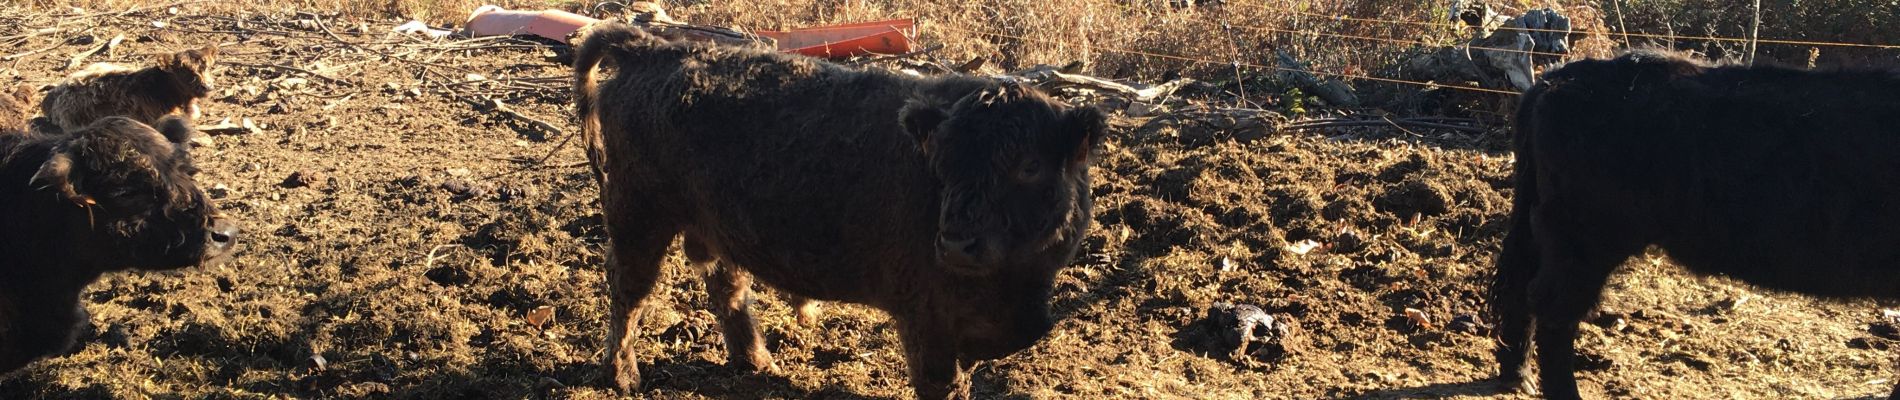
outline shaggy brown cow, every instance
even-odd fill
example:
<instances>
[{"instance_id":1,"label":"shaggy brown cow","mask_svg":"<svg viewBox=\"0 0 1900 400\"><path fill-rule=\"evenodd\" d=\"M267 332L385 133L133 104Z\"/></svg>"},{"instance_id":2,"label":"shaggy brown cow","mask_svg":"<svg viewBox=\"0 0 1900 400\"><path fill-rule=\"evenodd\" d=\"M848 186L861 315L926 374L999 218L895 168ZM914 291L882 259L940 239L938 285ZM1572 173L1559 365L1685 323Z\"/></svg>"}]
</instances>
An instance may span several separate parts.
<instances>
[{"instance_id":1,"label":"shaggy brown cow","mask_svg":"<svg viewBox=\"0 0 1900 400\"><path fill-rule=\"evenodd\" d=\"M1507 385L1523 385L1532 342L1536 344L1542 389L1548 398L1579 398L1572 365L1578 324L1598 303L1607 279L1628 258L1655 244L1678 263L1700 274L1726 275L1766 288L1830 298L1900 298L1900 197L1900 73L1870 71L1812 71L1709 65L1669 53L1638 51L1613 60L1578 61L1551 72L1522 97L1515 139L1517 188L1511 227L1499 259L1492 304L1499 318L1501 381Z\"/></svg>"},{"instance_id":2,"label":"shaggy brown cow","mask_svg":"<svg viewBox=\"0 0 1900 400\"><path fill-rule=\"evenodd\" d=\"M38 358L62 352L71 345L76 331L88 320L78 298L85 286L107 272L122 270L164 270L218 262L233 251L239 231L232 222L222 219L193 181L194 169L183 142L193 133L183 119L168 117L161 122L162 132L127 118L112 117L60 135L0 134L0 375L22 367Z\"/></svg>"},{"instance_id":3,"label":"shaggy brown cow","mask_svg":"<svg viewBox=\"0 0 1900 400\"><path fill-rule=\"evenodd\" d=\"M684 233L686 258L708 272L707 283L733 366L773 370L774 365L747 309L750 274L784 292L812 299L868 304L889 313L896 322L918 396L931 399L969 396L968 370L976 361L1003 357L1035 344L1054 325L1048 307L1054 276L1077 252L1092 215L1087 168L1105 133L1104 115L1091 108L1070 108L1029 88L972 77L918 78L879 71L854 70L811 59L758 50L667 42L617 23L592 30L576 54L576 100L593 161L606 173L602 198L611 245L608 268L612 310L607 364L616 387L630 392L641 384L633 352L638 311L654 285L670 241ZM618 71L596 90L591 71L606 57L615 61Z\"/></svg>"},{"instance_id":4,"label":"shaggy brown cow","mask_svg":"<svg viewBox=\"0 0 1900 400\"><path fill-rule=\"evenodd\" d=\"M196 101L208 95L212 84L210 72L219 53L215 45L161 56L156 66L140 69L104 63L96 64L72 75L65 81L51 89L41 103L42 114L62 131L75 129L109 116L124 116L144 124L155 125L160 117L182 111L194 117L197 109Z\"/></svg>"}]
</instances>

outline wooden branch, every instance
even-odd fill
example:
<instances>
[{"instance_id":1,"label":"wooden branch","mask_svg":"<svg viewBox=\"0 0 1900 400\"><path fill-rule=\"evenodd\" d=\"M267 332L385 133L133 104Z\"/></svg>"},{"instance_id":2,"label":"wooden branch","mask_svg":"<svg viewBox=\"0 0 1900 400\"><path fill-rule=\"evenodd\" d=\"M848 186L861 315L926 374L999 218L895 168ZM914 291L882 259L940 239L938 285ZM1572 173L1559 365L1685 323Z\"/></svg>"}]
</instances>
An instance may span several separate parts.
<instances>
[{"instance_id":1,"label":"wooden branch","mask_svg":"<svg viewBox=\"0 0 1900 400\"><path fill-rule=\"evenodd\" d=\"M665 21L648 21L646 22L636 22L634 25L662 38L701 41L707 41L721 44L741 46L758 46L770 48L776 47L776 40L743 32L728 28L713 26L696 25Z\"/></svg>"},{"instance_id":2,"label":"wooden branch","mask_svg":"<svg viewBox=\"0 0 1900 400\"><path fill-rule=\"evenodd\" d=\"M330 77L311 71L299 68L274 64L253 64L234 62L224 62L224 64L236 66L240 66L258 68L267 68L300 73L308 75L330 83L352 87L357 86L353 83L335 78Z\"/></svg>"},{"instance_id":3,"label":"wooden branch","mask_svg":"<svg viewBox=\"0 0 1900 400\"><path fill-rule=\"evenodd\" d=\"M9 61L26 57L58 49L61 46L57 44L55 45L43 48L14 54L3 57L0 57L0 61Z\"/></svg>"},{"instance_id":4,"label":"wooden branch","mask_svg":"<svg viewBox=\"0 0 1900 400\"><path fill-rule=\"evenodd\" d=\"M54 34L60 32L62 28L56 27L51 27L49 28L42 28L29 32L20 34L5 36L0 36L0 41L8 41L16 39Z\"/></svg>"},{"instance_id":5,"label":"wooden branch","mask_svg":"<svg viewBox=\"0 0 1900 400\"><path fill-rule=\"evenodd\" d=\"M113 38L90 50L76 54L62 70L70 70L78 67L87 58L98 53L106 51L116 46L123 41L124 35L118 35Z\"/></svg>"},{"instance_id":6,"label":"wooden branch","mask_svg":"<svg viewBox=\"0 0 1900 400\"><path fill-rule=\"evenodd\" d=\"M424 66L426 72L432 72L428 68L441 68L453 70L466 73L470 71L458 67L446 66L403 58L397 57L379 49L359 45L355 43L347 41L336 35L320 18L314 22L320 30L327 35L330 40L339 44L380 55L387 59Z\"/></svg>"},{"instance_id":7,"label":"wooden branch","mask_svg":"<svg viewBox=\"0 0 1900 400\"><path fill-rule=\"evenodd\" d=\"M1390 119L1371 120L1328 119L1307 121L1281 126L1282 130L1302 130L1347 127L1380 126L1392 125L1455 130L1467 132L1480 133L1485 132L1484 128L1405 119L1394 120Z\"/></svg>"},{"instance_id":8,"label":"wooden branch","mask_svg":"<svg viewBox=\"0 0 1900 400\"><path fill-rule=\"evenodd\" d=\"M1135 94L1138 100L1145 101L1150 101L1156 98L1168 96L1181 88L1196 82L1195 80L1186 78L1180 78L1168 82L1142 89L1137 90Z\"/></svg>"},{"instance_id":9,"label":"wooden branch","mask_svg":"<svg viewBox=\"0 0 1900 400\"><path fill-rule=\"evenodd\" d=\"M1113 92L1138 101L1147 101L1166 96L1194 82L1190 79L1179 79L1158 85L1151 86L1135 84L1126 84L1106 79L1081 74L1062 72L1061 68L1045 65L1040 65L1029 69L1012 73L1007 76L1034 82L1040 85L1051 87L1071 86Z\"/></svg>"},{"instance_id":10,"label":"wooden branch","mask_svg":"<svg viewBox=\"0 0 1900 400\"><path fill-rule=\"evenodd\" d=\"M562 135L563 131L557 126L539 119L530 117L513 110L497 100L491 99L486 99L485 105L494 111L544 130L554 135Z\"/></svg>"},{"instance_id":11,"label":"wooden branch","mask_svg":"<svg viewBox=\"0 0 1900 400\"><path fill-rule=\"evenodd\" d=\"M988 61L986 57L979 56L956 67L952 68L952 70L958 73L971 73L981 68Z\"/></svg>"},{"instance_id":12,"label":"wooden branch","mask_svg":"<svg viewBox=\"0 0 1900 400\"><path fill-rule=\"evenodd\" d=\"M563 136L562 140L537 160L530 161L529 166L544 165L561 150L565 148L577 135L566 135L557 127L544 121L526 116L509 108L498 100L487 99L487 105L495 111L538 127L547 130L553 134ZM488 176L482 179L489 180L529 170L525 167L520 169ZM586 165L586 161L578 165Z\"/></svg>"},{"instance_id":13,"label":"wooden branch","mask_svg":"<svg viewBox=\"0 0 1900 400\"><path fill-rule=\"evenodd\" d=\"M934 44L924 48L906 53L876 57L847 62L846 65L858 66L878 62L911 58L931 53L940 50L944 47L942 44Z\"/></svg>"}]
</instances>

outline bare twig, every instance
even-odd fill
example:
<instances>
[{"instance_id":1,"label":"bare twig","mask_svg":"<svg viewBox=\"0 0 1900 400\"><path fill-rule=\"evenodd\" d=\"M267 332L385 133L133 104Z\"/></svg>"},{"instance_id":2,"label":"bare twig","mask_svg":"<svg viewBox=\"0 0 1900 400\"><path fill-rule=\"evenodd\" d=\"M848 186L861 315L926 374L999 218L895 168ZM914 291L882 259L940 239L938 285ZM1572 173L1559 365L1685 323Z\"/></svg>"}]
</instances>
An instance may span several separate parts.
<instances>
[{"instance_id":1,"label":"bare twig","mask_svg":"<svg viewBox=\"0 0 1900 400\"><path fill-rule=\"evenodd\" d=\"M424 269L432 269L434 264L438 259L437 254L440 250L451 247L458 247L458 244L445 244L434 246L426 255Z\"/></svg>"},{"instance_id":2,"label":"bare twig","mask_svg":"<svg viewBox=\"0 0 1900 400\"><path fill-rule=\"evenodd\" d=\"M1345 127L1379 126L1390 125L1456 130L1460 131L1478 133L1485 132L1484 128L1443 123L1404 119L1395 120L1387 118L1376 120L1331 119L1306 121L1282 126L1282 130L1303 130Z\"/></svg>"},{"instance_id":3,"label":"bare twig","mask_svg":"<svg viewBox=\"0 0 1900 400\"><path fill-rule=\"evenodd\" d=\"M1618 25L1618 29L1622 36L1622 45L1627 47L1633 45L1630 42L1628 29L1624 22L1623 10L1621 6L1622 0L1613 0L1613 5Z\"/></svg>"},{"instance_id":4,"label":"bare twig","mask_svg":"<svg viewBox=\"0 0 1900 400\"><path fill-rule=\"evenodd\" d=\"M483 180L491 180L497 178L511 175L529 170L529 167L544 165L561 150L565 148L572 139L579 135L564 135L563 139L545 154L537 159L529 160L511 158L508 160L520 160L529 164L522 168L506 172L483 177ZM562 167L573 167L583 165L592 161L584 161L579 164L571 165L562 165Z\"/></svg>"},{"instance_id":5,"label":"bare twig","mask_svg":"<svg viewBox=\"0 0 1900 400\"><path fill-rule=\"evenodd\" d=\"M942 44L934 44L924 48L906 53L876 57L853 61L845 63L848 65L856 66L879 62L894 60L911 58L931 53L940 50L944 47Z\"/></svg>"},{"instance_id":6,"label":"bare twig","mask_svg":"<svg viewBox=\"0 0 1900 400\"><path fill-rule=\"evenodd\" d=\"M23 38L54 34L61 31L61 27L51 27L47 28L42 28L29 32L20 34L5 36L0 36L0 41L9 41Z\"/></svg>"},{"instance_id":7,"label":"bare twig","mask_svg":"<svg viewBox=\"0 0 1900 400\"><path fill-rule=\"evenodd\" d=\"M58 49L61 46L57 44L56 45L6 56L4 57L0 57L0 61L9 61L23 58Z\"/></svg>"},{"instance_id":8,"label":"bare twig","mask_svg":"<svg viewBox=\"0 0 1900 400\"><path fill-rule=\"evenodd\" d=\"M134 7L118 11L106 11L81 14L50 15L63 21L57 25L62 26L75 23L80 23L94 18L103 17L118 17L155 10L168 9L172 7L198 3L208 2L210 0L191 0L151 6Z\"/></svg>"},{"instance_id":9,"label":"bare twig","mask_svg":"<svg viewBox=\"0 0 1900 400\"><path fill-rule=\"evenodd\" d=\"M116 46L123 41L124 35L117 35L101 45L75 55L62 70L70 70L78 67L87 58L98 53L107 51Z\"/></svg>"},{"instance_id":10,"label":"bare twig","mask_svg":"<svg viewBox=\"0 0 1900 400\"><path fill-rule=\"evenodd\" d=\"M1405 128L1404 126L1396 122L1390 118L1386 116L1380 116L1381 120L1387 123L1391 126L1410 135L1418 137L1423 137L1425 136Z\"/></svg>"},{"instance_id":11,"label":"bare twig","mask_svg":"<svg viewBox=\"0 0 1900 400\"><path fill-rule=\"evenodd\" d=\"M500 43L496 44L456 46L457 47L435 46L411 45L403 45L403 47L417 48L422 49L440 52L483 50L522 49L545 49L550 46L537 44L511 44Z\"/></svg>"},{"instance_id":12,"label":"bare twig","mask_svg":"<svg viewBox=\"0 0 1900 400\"><path fill-rule=\"evenodd\" d=\"M1761 20L1761 0L1755 0L1753 3L1753 17L1749 32L1749 36L1747 44L1747 54L1745 63L1748 65L1754 65L1756 58L1757 49L1759 38L1758 34Z\"/></svg>"},{"instance_id":13,"label":"bare twig","mask_svg":"<svg viewBox=\"0 0 1900 400\"><path fill-rule=\"evenodd\" d=\"M539 119L527 116L508 107L505 104L493 99L487 99L483 105L496 112L515 119L529 124L545 131L553 135L562 135L563 131L558 127L552 124Z\"/></svg>"},{"instance_id":14,"label":"bare twig","mask_svg":"<svg viewBox=\"0 0 1900 400\"><path fill-rule=\"evenodd\" d=\"M274 64L253 64L234 62L226 62L223 64L238 66L257 68L268 68L301 73L307 75L335 84L352 87L356 86L354 83L331 77L311 71L300 68Z\"/></svg>"},{"instance_id":15,"label":"bare twig","mask_svg":"<svg viewBox=\"0 0 1900 400\"><path fill-rule=\"evenodd\" d=\"M366 46L359 45L355 43L347 41L336 35L320 18L313 23L333 42L382 56L387 59L423 66L427 72L434 73L428 68L440 68L454 70L461 72L468 72L467 70L457 67L447 66L403 58L392 55L382 50Z\"/></svg>"}]
</instances>

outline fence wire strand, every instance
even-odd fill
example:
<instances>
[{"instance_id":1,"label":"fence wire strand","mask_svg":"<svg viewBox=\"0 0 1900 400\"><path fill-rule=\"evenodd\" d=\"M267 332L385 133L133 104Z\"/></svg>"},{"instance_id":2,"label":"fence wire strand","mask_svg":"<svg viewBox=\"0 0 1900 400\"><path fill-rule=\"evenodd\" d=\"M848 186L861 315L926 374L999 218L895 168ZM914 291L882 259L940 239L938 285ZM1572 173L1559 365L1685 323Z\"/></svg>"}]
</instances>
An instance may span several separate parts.
<instances>
[{"instance_id":1,"label":"fence wire strand","mask_svg":"<svg viewBox=\"0 0 1900 400\"><path fill-rule=\"evenodd\" d=\"M1518 92L1505 90L1477 87L1460 86L1351 74L1327 72L1277 66L1271 66L1231 61L1223 61L1149 52L1075 43L1044 39L1038 39L989 31L965 29L948 26L938 26L935 28L969 34L991 36L1037 43L1074 47L1102 51L1222 66L1236 65L1253 68L1305 73L1351 79L1357 79L1420 86L1431 88L1438 87L1460 90L1509 95L1518 95Z\"/></svg>"},{"instance_id":2,"label":"fence wire strand","mask_svg":"<svg viewBox=\"0 0 1900 400\"><path fill-rule=\"evenodd\" d=\"M1647 38L1733 42L1750 42L1748 38L1708 36L1691 36L1634 32L1617 32L1582 30L1568 30L1503 26L1494 29L1508 31L1579 34L1608 36L1622 35ZM1445 23L1349 17L1342 15L1332 15L1289 9L1275 8L1259 5L1236 2L1227 4L1236 4L1262 11L1295 14L1327 19L1367 23L1398 24L1449 28L1462 30L1470 28L1464 25ZM1757 39L1757 43L1811 46L1850 47L1885 49L1900 49L1900 45L1793 40L1785 39Z\"/></svg>"},{"instance_id":3,"label":"fence wire strand","mask_svg":"<svg viewBox=\"0 0 1900 400\"><path fill-rule=\"evenodd\" d=\"M1281 33L1293 35L1313 35L1347 39L1362 40L1432 47L1442 45L1419 40L1413 40L1393 38L1351 35L1347 34L1310 31L1291 30L1276 28L1227 23L1223 21L1197 20L1200 22L1260 32L1266 32ZM1568 57L1569 54L1544 52L1506 48L1486 47L1463 44L1458 47L1476 50L1483 50L1556 57ZM1115 5L1126 11L1143 11L1127 5Z\"/></svg>"},{"instance_id":4,"label":"fence wire strand","mask_svg":"<svg viewBox=\"0 0 1900 400\"><path fill-rule=\"evenodd\" d=\"M937 28L969 34L983 35L1029 42L1071 47L1220 66L1238 66L1278 71L1299 72L1326 76L1419 86L1431 88L1438 87L1477 92L1512 95L1521 94L1514 91L1477 87L1461 86L1353 74L1339 73L1229 61L1224 61L1118 48L1027 37L999 32L965 29L948 26L938 26ZM1362 23L1396 24L1448 28L1462 31L1472 28L1464 25L1448 23L1366 18L1333 15L1240 2L1228 2L1262 11ZM1505 26L1494 29L1504 31L1575 34L1652 38L1674 40L1691 40L1737 42L1749 42L1751 39L1713 36L1693 36L1631 32L1616 32L1585 30L1567 30ZM1223 27L1297 35L1312 35L1336 38L1413 45L1436 46L1426 41L1322 32L1293 30L1238 24L1212 20L1197 20ZM1756 43L1813 46L1852 47L1883 49L1900 49L1900 45L1773 39L1755 39ZM1504 48L1483 47L1464 44L1460 48L1559 57L1572 56L1566 54ZM1152 12L1124 4L1114 5L1126 11Z\"/></svg>"}]
</instances>

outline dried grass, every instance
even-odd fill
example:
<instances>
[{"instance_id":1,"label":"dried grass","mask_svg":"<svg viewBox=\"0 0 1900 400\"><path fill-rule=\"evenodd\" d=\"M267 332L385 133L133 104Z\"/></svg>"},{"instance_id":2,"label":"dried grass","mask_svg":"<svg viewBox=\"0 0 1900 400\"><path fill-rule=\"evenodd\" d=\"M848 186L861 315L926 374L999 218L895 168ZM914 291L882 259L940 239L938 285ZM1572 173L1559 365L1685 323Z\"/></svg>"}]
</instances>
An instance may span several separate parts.
<instances>
[{"instance_id":1,"label":"dried grass","mask_svg":"<svg viewBox=\"0 0 1900 400\"><path fill-rule=\"evenodd\" d=\"M951 2L928 0L789 0L755 1L682 0L665 2L673 15L699 23L751 29L776 29L902 17L917 17L924 26L920 40L945 46L938 56L958 62L981 56L991 61L992 69L1013 69L1039 64L1087 63L1094 74L1123 78L1151 78L1172 72L1216 79L1235 76L1234 64L1274 65L1275 52L1285 52L1323 71L1356 74L1383 66L1418 46L1454 44L1467 34L1445 24L1448 2L1411 0L1281 0L1227 1L1214 5L1175 7L1167 0L980 0ZM1769 5L1764 17L1763 37L1869 43L1900 42L1900 31L1874 29L1900 21L1900 6L1881 1L1855 0L1822 6ZM241 0L190 2L188 7L220 13L277 13L298 10L365 18L418 19L441 25L458 25L482 0ZM1749 7L1708 0L1624 2L1624 24L1634 32L1743 37ZM1578 31L1610 32L1616 26L1610 0L1515 0L1493 4L1509 16L1531 8L1554 7L1571 16ZM153 5L145 0L9 0L42 9L114 10ZM1900 50L1823 50L1823 64L1900 61ZM1612 56L1622 37L1581 34L1574 46L1580 55L1594 57ZM1687 41L1672 43L1636 40L1638 45L1660 45L1694 49L1715 56L1734 56L1738 43ZM583 13L594 1L518 0L498 2L515 9L555 8ZM1799 64L1810 50L1801 46L1763 46L1766 58ZM1378 19L1392 23L1344 21L1314 15ZM1189 61L1134 53L1168 54L1202 61ZM1380 38L1373 40L1322 36L1317 33ZM969 32L991 32L1023 39L975 34ZM1240 68L1241 74L1257 74L1256 68Z\"/></svg>"},{"instance_id":2,"label":"dried grass","mask_svg":"<svg viewBox=\"0 0 1900 400\"><path fill-rule=\"evenodd\" d=\"M1087 63L1091 73L1119 78L1152 79L1171 72L1218 80L1265 73L1257 68L1235 69L1232 64L1274 65L1275 52L1286 52L1327 72L1360 73L1385 65L1414 46L1450 44L1464 38L1458 30L1437 24L1445 20L1444 3L1429 1L1349 0L1298 1L1294 0L1231 1L1216 5L1174 7L1166 0L981 0L952 2L921 0L810 0L732 1L687 0L667 2L670 14L696 23L730 26L745 29L776 29L902 17L917 17L923 26L920 41L944 45L935 55L955 63L981 56L989 59L991 72L1043 64ZM419 19L439 25L458 25L482 0L294 0L290 2L239 0L190 2L185 6L202 13L237 14L287 13L296 10L374 19ZM155 5L141 0L13 0L43 10L114 10ZM502 1L506 7L520 9L551 8L585 13L593 1ZM1601 28L1599 13L1585 4L1562 7L1579 17L1579 27ZM1384 24L1334 20L1309 14L1348 16L1414 22ZM1329 33L1390 39L1378 41L1319 36L1312 33ZM1202 60L1190 61L1136 53L1164 54ZM1556 6L1556 0L1546 0L1539 6ZM971 34L986 32L1021 38Z\"/></svg>"}]
</instances>

